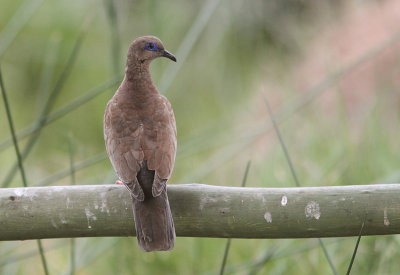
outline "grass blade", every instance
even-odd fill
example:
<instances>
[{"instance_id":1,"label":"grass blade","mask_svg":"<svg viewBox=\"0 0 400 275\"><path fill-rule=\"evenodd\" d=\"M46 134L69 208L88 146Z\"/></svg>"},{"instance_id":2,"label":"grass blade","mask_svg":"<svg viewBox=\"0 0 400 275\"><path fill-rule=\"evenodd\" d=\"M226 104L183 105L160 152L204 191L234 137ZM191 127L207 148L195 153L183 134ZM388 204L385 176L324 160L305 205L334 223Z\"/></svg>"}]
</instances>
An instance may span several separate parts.
<instances>
[{"instance_id":1,"label":"grass blade","mask_svg":"<svg viewBox=\"0 0 400 275\"><path fill-rule=\"evenodd\" d=\"M28 186L24 169L23 170L22 160L19 147L17 141L15 133L15 130L9 105L3 80L2 75L1 68L0 71L0 85L2 93L3 100L10 129L17 159L17 164L19 168L22 180L23 186L26 187Z\"/></svg>"},{"instance_id":2,"label":"grass blade","mask_svg":"<svg viewBox=\"0 0 400 275\"><path fill-rule=\"evenodd\" d=\"M400 31L394 32L391 37L365 53L355 60L342 68L329 75L318 83L307 90L287 104L277 112L276 121L280 123L290 117L295 113L322 94L346 75L358 68L365 63L376 57L392 45L400 40ZM273 125L267 125L264 127L257 125L253 129L246 131L246 133L233 140L231 138L231 132L226 137L221 139L223 141L215 147L220 147L223 145L228 145L229 147L222 150L207 161L195 171L188 175L182 180L180 182L185 182L194 180L198 181L200 177L205 176L226 161L234 156L259 136L271 130ZM232 142L225 142L228 140L232 140L233 142L241 144L236 145L232 145ZM192 154L197 152L195 149ZM204 149L201 145L199 148Z\"/></svg>"},{"instance_id":3,"label":"grass blade","mask_svg":"<svg viewBox=\"0 0 400 275\"><path fill-rule=\"evenodd\" d=\"M321 238L318 238L319 245L320 245L328 262L333 273L333 274L338 275L338 273L336 267L335 267L331 257L327 249L325 244Z\"/></svg>"},{"instance_id":4,"label":"grass blade","mask_svg":"<svg viewBox=\"0 0 400 275\"><path fill-rule=\"evenodd\" d=\"M49 275L49 271L48 270L46 258L44 252L44 251L41 240L37 240L37 244L38 246L41 259L43 268L44 268L44 273L47 275Z\"/></svg>"},{"instance_id":5,"label":"grass blade","mask_svg":"<svg viewBox=\"0 0 400 275\"><path fill-rule=\"evenodd\" d=\"M296 185L297 187L301 187L300 183L298 179L297 174L294 168L294 166L291 159L284 141L275 118L272 110L268 101L266 97L264 97L264 100L271 119L273 125L278 137L280 143L285 155L286 160L287 160L289 166ZM327 259L333 273L333 274L338 275L338 273L328 252L325 245L322 240L322 239L318 238L319 242Z\"/></svg>"},{"instance_id":6,"label":"grass blade","mask_svg":"<svg viewBox=\"0 0 400 275\"><path fill-rule=\"evenodd\" d=\"M37 248L33 249L29 247L24 247L24 249L20 249L20 251L16 253L12 253L11 255L1 255L0 260L0 268L1 268L9 264L13 264L21 261L25 261L29 258L33 257L37 255ZM67 244L64 240L58 240L46 247L47 252L48 251L52 250L57 249Z\"/></svg>"},{"instance_id":7,"label":"grass blade","mask_svg":"<svg viewBox=\"0 0 400 275\"><path fill-rule=\"evenodd\" d=\"M17 158L17 161L22 180L24 187L28 187L25 172L23 165L21 156L16 137L14 126L10 109L4 84L2 76L1 69L0 70L0 86L2 93L4 103L11 133ZM45 274L47 275L49 274L47 266L47 264L42 245L41 241L37 239L37 242Z\"/></svg>"},{"instance_id":8,"label":"grass blade","mask_svg":"<svg viewBox=\"0 0 400 275\"><path fill-rule=\"evenodd\" d=\"M78 245L77 250L80 256L76 260L76 271L83 268L99 258L103 254L110 250L110 248L116 244L120 238L109 237L111 238L103 238L99 239L87 238L82 239L79 247ZM69 274L68 272L64 272L60 274Z\"/></svg>"},{"instance_id":9,"label":"grass blade","mask_svg":"<svg viewBox=\"0 0 400 275\"><path fill-rule=\"evenodd\" d=\"M89 24L85 22L84 26L80 34L79 34L73 49L69 57L66 65L60 76L43 109L37 121L36 126L36 130L29 140L21 155L21 159L25 159L28 155L39 137L42 128L45 123L46 119L45 119L50 110L53 106L65 82L71 71L73 65L75 61L81 45L85 36L86 36L87 30ZM6 176L1 185L3 187L7 187L11 182L17 170L17 164L14 164Z\"/></svg>"},{"instance_id":10,"label":"grass blade","mask_svg":"<svg viewBox=\"0 0 400 275\"><path fill-rule=\"evenodd\" d=\"M120 70L120 62L121 50L119 38L117 14L115 6L115 1L111 0L104 0L104 4L106 9L109 21L110 28L111 34L111 54L113 66L113 74L117 74Z\"/></svg>"},{"instance_id":11,"label":"grass blade","mask_svg":"<svg viewBox=\"0 0 400 275\"><path fill-rule=\"evenodd\" d=\"M267 97L264 97L264 101L268 110L273 126L277 135L286 158L289 166L296 185L297 187L301 187L301 186L298 179L297 174L294 168L293 163L291 159L284 141L280 131L277 123L274 116L271 108L266 98Z\"/></svg>"},{"instance_id":12,"label":"grass blade","mask_svg":"<svg viewBox=\"0 0 400 275\"><path fill-rule=\"evenodd\" d=\"M220 269L219 274L222 275L223 275L229 251L231 242L231 238L228 238L226 244L224 252L223 258ZM247 163L245 170L245 172L242 180L241 187L245 187L247 180L248 174L250 167L251 161L250 159Z\"/></svg>"},{"instance_id":13,"label":"grass blade","mask_svg":"<svg viewBox=\"0 0 400 275\"><path fill-rule=\"evenodd\" d=\"M76 239L72 238L70 240L70 270L69 274L71 275L75 274L76 265L75 258L75 240Z\"/></svg>"},{"instance_id":14,"label":"grass blade","mask_svg":"<svg viewBox=\"0 0 400 275\"><path fill-rule=\"evenodd\" d=\"M219 273L219 275L223 275L224 274L224 270L225 268L226 262L230 247L231 242L231 238L228 238L226 244L223 257Z\"/></svg>"},{"instance_id":15,"label":"grass blade","mask_svg":"<svg viewBox=\"0 0 400 275\"><path fill-rule=\"evenodd\" d=\"M362 233L364 227L365 221L365 217L364 220L361 226L361 227L354 250L352 256L350 263L347 270L346 275L349 275L351 271L354 260L357 253L358 247L361 239Z\"/></svg>"},{"instance_id":16,"label":"grass blade","mask_svg":"<svg viewBox=\"0 0 400 275\"><path fill-rule=\"evenodd\" d=\"M74 164L74 152L71 135L69 135L68 139L69 147L70 165L71 185L75 185L76 183L75 173ZM75 239L73 238L71 238L70 243L70 273L68 274L73 275L75 272L76 265L75 260Z\"/></svg>"},{"instance_id":17,"label":"grass blade","mask_svg":"<svg viewBox=\"0 0 400 275\"><path fill-rule=\"evenodd\" d=\"M255 275L268 261L272 259L278 248L278 246L276 243L272 245L259 260L255 261L251 267L250 271L247 273L250 275Z\"/></svg>"},{"instance_id":18,"label":"grass blade","mask_svg":"<svg viewBox=\"0 0 400 275\"><path fill-rule=\"evenodd\" d=\"M42 125L36 123L18 132L16 136L18 140L24 138L37 131L40 127L44 127L53 122L63 117L79 107L93 99L98 95L104 92L115 85L120 82L122 77L120 73L111 79L90 91L85 93L81 96L75 99L71 102L58 110L50 114L45 116ZM5 149L12 145L12 139L7 139L0 143L0 151Z\"/></svg>"},{"instance_id":19,"label":"grass blade","mask_svg":"<svg viewBox=\"0 0 400 275\"><path fill-rule=\"evenodd\" d=\"M40 5L43 0L27 0L23 2L23 3L9 22L0 34L0 58L4 52L12 42L16 36Z\"/></svg>"},{"instance_id":20,"label":"grass blade","mask_svg":"<svg viewBox=\"0 0 400 275\"><path fill-rule=\"evenodd\" d=\"M171 64L167 69L160 82L159 89L160 93L165 94L170 86L178 71L179 71L183 64L190 51L200 35L218 5L221 0L208 0L204 5L202 9L185 37L176 53L179 62L176 64Z\"/></svg>"},{"instance_id":21,"label":"grass blade","mask_svg":"<svg viewBox=\"0 0 400 275\"><path fill-rule=\"evenodd\" d=\"M38 91L38 95L36 100L36 104L37 115L40 115L40 110L44 107L43 104L48 96L50 89L51 80L53 79L56 64L59 45L61 40L61 36L57 33L53 33L50 38L50 39L46 48L46 55L44 59L44 66L41 73L41 77L39 86ZM18 139L18 132L17 137Z\"/></svg>"},{"instance_id":22,"label":"grass blade","mask_svg":"<svg viewBox=\"0 0 400 275\"><path fill-rule=\"evenodd\" d=\"M106 151L88 159L78 163L74 164L73 168L74 172L80 170L97 163L108 158ZM70 175L71 173L71 168L67 168L65 169L60 171L40 181L35 184L32 185L35 186L45 186L55 182L56 181L66 177Z\"/></svg>"}]
</instances>

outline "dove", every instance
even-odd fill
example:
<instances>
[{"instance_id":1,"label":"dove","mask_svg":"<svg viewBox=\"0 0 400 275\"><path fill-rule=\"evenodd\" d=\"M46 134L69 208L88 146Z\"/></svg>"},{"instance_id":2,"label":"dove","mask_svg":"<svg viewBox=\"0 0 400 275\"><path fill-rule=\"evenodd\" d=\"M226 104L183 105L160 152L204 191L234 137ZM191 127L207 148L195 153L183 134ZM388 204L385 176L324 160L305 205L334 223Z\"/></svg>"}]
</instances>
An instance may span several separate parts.
<instances>
[{"instance_id":1,"label":"dove","mask_svg":"<svg viewBox=\"0 0 400 275\"><path fill-rule=\"evenodd\" d=\"M159 57L165 57L176 62L175 56L166 50L161 40L154 36L143 36L134 40L128 50L124 79L106 107L104 118L104 135L106 150L110 160L119 179L116 183L125 185L131 196L137 238L139 247L146 252L172 250L176 237L174 225L167 194L167 182L170 177L174 167L177 144L177 134L175 118L170 102L162 95L158 91L151 77L149 68L151 61Z\"/></svg>"}]
</instances>

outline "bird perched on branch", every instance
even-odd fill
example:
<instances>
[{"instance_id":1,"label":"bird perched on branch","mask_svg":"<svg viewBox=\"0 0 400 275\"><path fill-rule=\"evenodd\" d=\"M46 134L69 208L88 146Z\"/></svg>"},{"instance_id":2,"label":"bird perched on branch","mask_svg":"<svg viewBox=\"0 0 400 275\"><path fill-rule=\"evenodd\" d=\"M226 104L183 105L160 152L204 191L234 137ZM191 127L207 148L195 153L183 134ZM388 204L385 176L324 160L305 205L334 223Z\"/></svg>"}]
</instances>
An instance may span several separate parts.
<instances>
[{"instance_id":1,"label":"bird perched on branch","mask_svg":"<svg viewBox=\"0 0 400 275\"><path fill-rule=\"evenodd\" d=\"M138 242L139 246L145 251L156 251L169 250L173 248L176 235L167 194L166 184L171 175L174 165L177 143L176 123L171 105L167 99L159 93L150 75L149 66L152 60L161 57L166 57L176 62L176 57L166 50L160 40L153 36L144 36L136 39L130 46L128 52L124 79L112 99L108 102L104 116L104 136L107 152L111 162L120 180L116 183L123 183L129 191L132 199L134 217Z\"/></svg>"}]
</instances>

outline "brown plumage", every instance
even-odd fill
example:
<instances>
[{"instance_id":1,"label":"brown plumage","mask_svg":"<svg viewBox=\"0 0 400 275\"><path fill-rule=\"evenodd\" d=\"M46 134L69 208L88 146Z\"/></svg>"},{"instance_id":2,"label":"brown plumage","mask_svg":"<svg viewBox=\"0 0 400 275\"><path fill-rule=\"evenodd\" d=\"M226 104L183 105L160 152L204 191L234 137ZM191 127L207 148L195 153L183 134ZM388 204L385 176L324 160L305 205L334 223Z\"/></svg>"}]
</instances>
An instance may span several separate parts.
<instances>
[{"instance_id":1,"label":"brown plumage","mask_svg":"<svg viewBox=\"0 0 400 275\"><path fill-rule=\"evenodd\" d=\"M175 239L175 231L167 195L166 184L173 170L176 152L177 141L176 136L176 125L173 110L167 99L158 92L151 78L149 67L151 61L158 57L166 57L176 62L175 57L164 49L162 42L154 36L144 36L138 38L130 45L127 56L125 76L120 86L111 100L107 104L104 117L104 135L107 153L114 168L120 179L130 192L132 199L137 238L139 246L145 251L169 250L173 248Z\"/></svg>"}]
</instances>

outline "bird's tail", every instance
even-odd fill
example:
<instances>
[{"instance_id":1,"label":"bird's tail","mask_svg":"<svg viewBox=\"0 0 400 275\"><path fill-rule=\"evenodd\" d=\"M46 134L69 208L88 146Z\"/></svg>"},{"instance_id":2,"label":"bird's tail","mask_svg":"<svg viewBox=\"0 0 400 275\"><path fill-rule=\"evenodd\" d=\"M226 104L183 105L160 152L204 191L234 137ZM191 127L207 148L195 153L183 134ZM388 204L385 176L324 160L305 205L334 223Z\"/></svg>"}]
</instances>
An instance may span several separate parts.
<instances>
[{"instance_id":1,"label":"bird's tail","mask_svg":"<svg viewBox=\"0 0 400 275\"><path fill-rule=\"evenodd\" d=\"M139 201L132 197L134 218L138 243L142 250L147 252L154 251L164 251L171 250L174 246L175 238L176 238L174 225L167 194L165 189L159 196L155 197L149 196L143 201Z\"/></svg>"}]
</instances>

